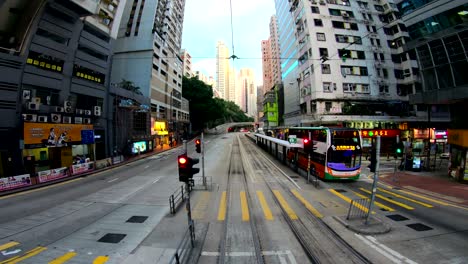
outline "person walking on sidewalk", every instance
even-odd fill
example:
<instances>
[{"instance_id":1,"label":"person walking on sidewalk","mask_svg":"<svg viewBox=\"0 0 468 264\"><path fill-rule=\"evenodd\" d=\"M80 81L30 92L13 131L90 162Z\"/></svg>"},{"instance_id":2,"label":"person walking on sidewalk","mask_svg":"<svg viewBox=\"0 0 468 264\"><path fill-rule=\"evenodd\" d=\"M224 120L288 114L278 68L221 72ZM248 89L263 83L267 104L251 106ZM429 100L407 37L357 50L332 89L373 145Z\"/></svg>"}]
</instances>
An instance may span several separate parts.
<instances>
[{"instance_id":1,"label":"person walking on sidewalk","mask_svg":"<svg viewBox=\"0 0 468 264\"><path fill-rule=\"evenodd\" d=\"M172 143L173 145L172 140L172 135L173 134L169 135L169 147L172 147Z\"/></svg>"}]
</instances>

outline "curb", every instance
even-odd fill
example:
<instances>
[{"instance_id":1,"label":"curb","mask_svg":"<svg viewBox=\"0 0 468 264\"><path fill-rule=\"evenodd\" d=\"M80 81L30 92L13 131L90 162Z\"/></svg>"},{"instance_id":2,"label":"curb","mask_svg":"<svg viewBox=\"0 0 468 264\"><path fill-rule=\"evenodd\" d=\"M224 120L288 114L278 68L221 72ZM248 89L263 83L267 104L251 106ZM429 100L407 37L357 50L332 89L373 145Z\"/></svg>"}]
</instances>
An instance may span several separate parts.
<instances>
[{"instance_id":1,"label":"curb","mask_svg":"<svg viewBox=\"0 0 468 264\"><path fill-rule=\"evenodd\" d=\"M374 225L378 225L375 228L375 230L372 230L361 228L357 225L356 226L349 223L342 219L338 216L332 216L333 220L334 219L348 229L359 234L370 235L376 235L389 233L392 230L391 227L386 224L377 218L371 216L371 221L375 221ZM362 223L361 226L363 226Z\"/></svg>"}]
</instances>

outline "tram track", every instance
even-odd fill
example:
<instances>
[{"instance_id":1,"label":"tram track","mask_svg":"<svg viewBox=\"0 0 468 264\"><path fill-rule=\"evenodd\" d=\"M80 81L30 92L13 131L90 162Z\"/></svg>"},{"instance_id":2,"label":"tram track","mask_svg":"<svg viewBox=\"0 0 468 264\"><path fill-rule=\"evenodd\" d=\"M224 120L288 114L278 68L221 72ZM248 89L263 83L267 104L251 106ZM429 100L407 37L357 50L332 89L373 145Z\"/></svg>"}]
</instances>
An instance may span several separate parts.
<instances>
[{"instance_id":1,"label":"tram track","mask_svg":"<svg viewBox=\"0 0 468 264\"><path fill-rule=\"evenodd\" d=\"M299 242L312 263L371 263L367 258L357 251L324 222L323 220L312 213L307 207L292 191L287 185L288 184L281 172L267 156L260 150L257 147L252 141L246 138L239 139L245 147L245 151L248 156L253 168L257 170L261 170L270 172L272 177L275 177L276 181L272 182L264 178L263 180L274 198L275 202L279 207L285 220ZM292 220L274 193L274 189L280 189L287 193L289 200L295 201L296 208L300 208L300 218Z\"/></svg>"},{"instance_id":2,"label":"tram track","mask_svg":"<svg viewBox=\"0 0 468 264\"><path fill-rule=\"evenodd\" d=\"M229 163L229 167L227 180L226 199L226 219L223 226L221 244L220 242L219 252L220 252L217 263L229 263L233 262L228 259L232 254L233 243L233 238L230 237L229 229L230 225L233 221L232 210L228 210L232 200L232 188L237 187L245 192L245 199L247 203L247 207L246 208L248 215L252 215L250 207L253 203L251 192L247 183L246 175L242 161L239 144L239 140L233 140ZM264 264L264 261L262 251L261 237L258 231L257 225L254 217L249 218L250 227L251 241L254 251L254 257L250 259L250 263Z\"/></svg>"}]
</instances>

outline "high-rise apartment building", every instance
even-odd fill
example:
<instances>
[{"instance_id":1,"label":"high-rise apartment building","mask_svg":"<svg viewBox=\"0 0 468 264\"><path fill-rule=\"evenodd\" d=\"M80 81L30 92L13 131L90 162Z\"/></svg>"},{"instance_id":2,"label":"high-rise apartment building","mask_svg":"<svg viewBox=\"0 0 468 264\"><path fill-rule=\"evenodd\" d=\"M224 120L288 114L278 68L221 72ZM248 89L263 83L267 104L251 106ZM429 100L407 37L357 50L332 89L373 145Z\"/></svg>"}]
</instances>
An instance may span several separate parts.
<instances>
[{"instance_id":1,"label":"high-rise apartment building","mask_svg":"<svg viewBox=\"0 0 468 264\"><path fill-rule=\"evenodd\" d=\"M270 25L269 23L270 31L270 51L271 59L270 57L271 71L271 77L274 84L279 84L282 82L281 69L281 61L280 59L281 55L279 43L279 37L278 24L276 15L273 15L270 20Z\"/></svg>"},{"instance_id":2,"label":"high-rise apartment building","mask_svg":"<svg viewBox=\"0 0 468 264\"><path fill-rule=\"evenodd\" d=\"M237 79L236 96L237 99L236 102L243 111L248 115L252 117L256 116L257 107L256 106L256 98L257 94L256 90L255 77L253 69L247 68L240 69Z\"/></svg>"},{"instance_id":3,"label":"high-rise apartment building","mask_svg":"<svg viewBox=\"0 0 468 264\"><path fill-rule=\"evenodd\" d=\"M282 53L297 45L297 54L283 56L289 59L300 58L289 64L297 66L297 76L288 79L298 83L301 116L300 125L338 125L366 129L399 128L403 129L425 119L416 116L408 101L408 95L418 88L417 77L418 69L416 59L402 49L409 38L403 23L398 17L397 9L391 0L377 1L322 0L312 1L289 1L288 9L283 2L277 12L285 16L286 8L294 20L294 32L286 32L290 27L281 23L286 20L279 16L280 45ZM290 36L294 35L297 42L294 44L282 42L283 34ZM282 63L283 79L288 72L288 66ZM284 80L285 86L285 100L289 97L287 92L288 80Z\"/></svg>"},{"instance_id":4,"label":"high-rise apartment building","mask_svg":"<svg viewBox=\"0 0 468 264\"><path fill-rule=\"evenodd\" d=\"M235 76L233 68L230 66L229 55L229 48L221 41L217 42L216 67L216 86L220 93L223 100L235 102L236 101L235 96Z\"/></svg>"},{"instance_id":5,"label":"high-rise apartment building","mask_svg":"<svg viewBox=\"0 0 468 264\"><path fill-rule=\"evenodd\" d=\"M92 158L101 159L110 156L111 142L112 119L108 114L109 103L107 98L110 81L110 69L112 54L113 36L120 23L121 12L126 1L64 0L44 0L40 1L7 1L2 4L2 13L0 45L0 94L2 99L0 109L0 135L5 139L0 144L0 177L27 173L32 175L39 171L71 166L74 155L88 155ZM94 130L96 151L94 153L91 141L82 140L83 130Z\"/></svg>"},{"instance_id":6,"label":"high-rise apartment building","mask_svg":"<svg viewBox=\"0 0 468 264\"><path fill-rule=\"evenodd\" d=\"M184 49L182 49L180 53L180 55L183 61L183 75L189 78L194 76L194 74L192 68L192 58L188 51Z\"/></svg>"},{"instance_id":7,"label":"high-rise apartment building","mask_svg":"<svg viewBox=\"0 0 468 264\"><path fill-rule=\"evenodd\" d=\"M273 59L272 61L273 56L271 48L271 39L267 39L269 40L262 40L261 44L262 54L262 72L263 86L266 90L262 92L263 94L274 86L272 64Z\"/></svg>"},{"instance_id":8,"label":"high-rise apartment building","mask_svg":"<svg viewBox=\"0 0 468 264\"><path fill-rule=\"evenodd\" d=\"M130 81L140 88L142 94L150 99L150 104L152 123L156 124L152 129L152 134L156 135L158 140L167 140L169 134L179 135L188 129L189 117L188 111L183 108L182 88L183 60L180 55L182 30L185 4L185 0L135 0L128 1L124 11L116 45L112 69L112 83L119 83L123 79Z\"/></svg>"}]
</instances>

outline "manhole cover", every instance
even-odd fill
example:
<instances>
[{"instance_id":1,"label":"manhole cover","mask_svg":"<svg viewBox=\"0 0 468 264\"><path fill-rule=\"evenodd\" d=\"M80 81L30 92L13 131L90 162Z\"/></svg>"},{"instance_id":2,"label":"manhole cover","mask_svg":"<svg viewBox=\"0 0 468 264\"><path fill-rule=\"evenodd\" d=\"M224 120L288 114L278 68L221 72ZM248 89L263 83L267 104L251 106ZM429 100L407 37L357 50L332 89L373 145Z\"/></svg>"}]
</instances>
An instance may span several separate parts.
<instances>
[{"instance_id":1,"label":"manhole cover","mask_svg":"<svg viewBox=\"0 0 468 264\"><path fill-rule=\"evenodd\" d=\"M141 223L145 222L148 218L148 216L133 216L129 218L126 222L133 223Z\"/></svg>"},{"instance_id":2,"label":"manhole cover","mask_svg":"<svg viewBox=\"0 0 468 264\"><path fill-rule=\"evenodd\" d=\"M126 235L127 234L122 234L108 233L98 240L98 242L111 243L119 243Z\"/></svg>"},{"instance_id":3,"label":"manhole cover","mask_svg":"<svg viewBox=\"0 0 468 264\"><path fill-rule=\"evenodd\" d=\"M406 225L409 227L417 231L424 231L430 230L434 229L430 227L423 224L417 223L416 224L412 224Z\"/></svg>"},{"instance_id":4,"label":"manhole cover","mask_svg":"<svg viewBox=\"0 0 468 264\"><path fill-rule=\"evenodd\" d=\"M402 221L409 220L409 219L403 216L398 214L393 214L395 215L387 215L387 217L395 221Z\"/></svg>"},{"instance_id":5,"label":"manhole cover","mask_svg":"<svg viewBox=\"0 0 468 264\"><path fill-rule=\"evenodd\" d=\"M337 192L341 193L348 192L346 190L342 189L333 189Z\"/></svg>"}]
</instances>

